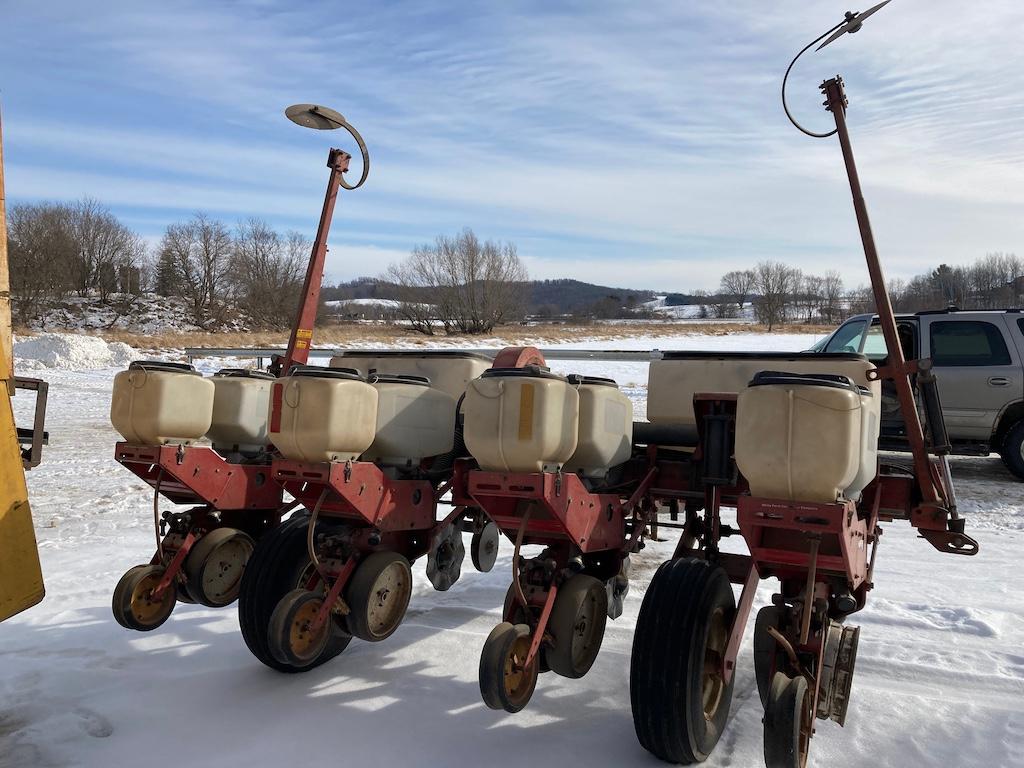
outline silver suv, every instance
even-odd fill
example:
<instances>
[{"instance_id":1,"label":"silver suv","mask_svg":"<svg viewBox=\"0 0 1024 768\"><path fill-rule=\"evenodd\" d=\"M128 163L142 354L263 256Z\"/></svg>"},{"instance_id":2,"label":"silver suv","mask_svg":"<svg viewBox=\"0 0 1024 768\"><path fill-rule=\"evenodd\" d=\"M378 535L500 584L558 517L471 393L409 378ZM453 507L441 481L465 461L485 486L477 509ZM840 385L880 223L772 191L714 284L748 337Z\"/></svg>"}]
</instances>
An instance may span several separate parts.
<instances>
[{"instance_id":1,"label":"silver suv","mask_svg":"<svg viewBox=\"0 0 1024 768\"><path fill-rule=\"evenodd\" d=\"M1024 480L1024 310L1015 309L986 311L949 309L896 316L899 334L906 359L931 358L938 385L946 428L955 453L970 455L1000 454L1012 473ZM862 353L878 365L886 359L886 347L877 316L859 315L852 317L808 351ZM905 432L893 389L883 386L883 420L880 447L889 450L906 450Z\"/></svg>"}]
</instances>

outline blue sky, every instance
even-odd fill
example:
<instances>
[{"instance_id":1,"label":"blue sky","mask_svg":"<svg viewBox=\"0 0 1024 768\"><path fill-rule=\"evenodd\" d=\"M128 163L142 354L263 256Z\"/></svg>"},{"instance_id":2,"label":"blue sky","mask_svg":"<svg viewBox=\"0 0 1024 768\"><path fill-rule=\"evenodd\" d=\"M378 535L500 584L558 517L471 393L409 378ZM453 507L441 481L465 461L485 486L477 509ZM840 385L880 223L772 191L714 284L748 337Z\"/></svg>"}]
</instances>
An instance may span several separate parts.
<instances>
[{"instance_id":1,"label":"blue sky","mask_svg":"<svg viewBox=\"0 0 1024 768\"><path fill-rule=\"evenodd\" d=\"M483 237L514 241L534 278L573 277L612 285L667 290L716 287L720 273L765 259L782 259L811 272L839 269L851 286L867 280L837 144L803 137L785 121L777 94L784 68L796 50L839 19L848 7L830 2L464 2L159 2L0 0L0 84L9 202L95 196L154 243L166 225L201 209L230 223L251 215L313 235L322 198L331 139L350 149L340 134L305 131L284 119L283 108L294 102L320 102L341 111L365 135L373 161L366 186L342 198L336 215L327 270L335 280L377 274L416 245L470 225ZM1021 53L1024 5L1018 1L964 2L896 0L854 35L801 62L791 78L791 106L809 126L829 127L816 86L825 77L842 72L851 103L849 120L880 251L890 276L909 276L940 261L963 263L991 251L1024 252L1024 57Z\"/></svg>"}]
</instances>

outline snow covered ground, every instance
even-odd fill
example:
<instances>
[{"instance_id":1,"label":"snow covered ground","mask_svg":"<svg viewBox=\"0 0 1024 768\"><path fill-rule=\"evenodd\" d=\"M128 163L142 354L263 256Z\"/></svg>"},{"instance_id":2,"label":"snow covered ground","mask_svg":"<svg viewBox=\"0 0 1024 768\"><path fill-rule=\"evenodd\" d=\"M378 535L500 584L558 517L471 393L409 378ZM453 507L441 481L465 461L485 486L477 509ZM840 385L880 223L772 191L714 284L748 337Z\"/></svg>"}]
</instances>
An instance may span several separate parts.
<instances>
[{"instance_id":1,"label":"snow covered ground","mask_svg":"<svg viewBox=\"0 0 1024 768\"><path fill-rule=\"evenodd\" d=\"M149 558L153 545L149 490L111 459L115 434L107 420L113 369L88 358L75 370L31 370L50 381L49 445L44 464L29 476L48 594L42 604L0 626L0 768L139 765L148 762L194 766L284 766L314 764L433 766L660 765L635 742L629 707L628 676L632 631L643 593L656 566L670 553L675 541L653 543L637 557L625 615L611 623L595 668L579 681L543 675L531 705L517 716L488 710L480 700L476 679L479 649L499 615L509 576L511 546L504 542L498 564L490 574L477 574L466 561L462 578L448 593L433 592L419 563L414 569L417 584L406 623L379 645L355 641L341 657L309 673L284 676L268 670L251 657L239 635L234 607L219 611L181 604L164 627L145 635L117 627L110 614L110 592L125 569ZM954 459L953 468L969 529L983 546L976 559L940 555L902 523L888 524L879 554L875 590L856 622L864 626L847 728L818 720L811 765L917 768L921 766L1008 768L1024 764L1024 578L1020 564L1024 540L1024 483L1019 483L993 458ZM760 766L761 712L753 677L748 627L729 725L708 766ZM748 335L623 341L618 348L806 349L813 337ZM646 366L634 364L560 364L562 370L605 371L618 378L642 407ZM768 602L774 585L767 581L758 594L758 606ZM577 341L564 346L609 346Z\"/></svg>"}]
</instances>

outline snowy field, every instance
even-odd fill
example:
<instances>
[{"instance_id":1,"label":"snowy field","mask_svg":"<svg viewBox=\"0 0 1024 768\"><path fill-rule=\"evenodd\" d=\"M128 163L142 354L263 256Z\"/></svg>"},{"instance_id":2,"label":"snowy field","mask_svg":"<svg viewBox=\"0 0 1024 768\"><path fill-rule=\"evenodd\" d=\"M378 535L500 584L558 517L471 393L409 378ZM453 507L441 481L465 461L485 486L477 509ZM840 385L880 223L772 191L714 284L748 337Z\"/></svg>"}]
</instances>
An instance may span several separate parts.
<instances>
[{"instance_id":1,"label":"snowy field","mask_svg":"<svg viewBox=\"0 0 1024 768\"><path fill-rule=\"evenodd\" d=\"M610 625L593 671L579 681L543 675L530 707L515 716L486 709L477 688L478 655L488 631L497 623L510 571L511 546L504 542L497 566L490 574L477 574L466 561L462 579L447 593L432 592L420 562L414 569L417 583L406 622L390 639L376 645L354 641L342 656L310 673L284 676L266 669L249 654L239 635L234 607L219 611L180 604L166 625L146 635L117 627L110 614L110 592L126 568L149 559L153 546L150 492L111 458L115 435L107 420L113 367L90 368L86 354L70 369L26 365L51 383L48 428L52 439L43 464L29 478L48 594L42 604L0 626L0 768L136 766L147 763L203 766L382 765L386 766L661 765L636 743L629 707L628 676L632 631L643 593L656 565L672 551L674 540L652 544L637 557L625 614ZM854 619L863 629L847 728L821 721L812 746L812 765L914 768L925 766L1008 768L1024 765L1024 578L1020 564L1024 540L1024 483L1019 483L993 458L954 459L953 468L969 530L983 547L976 559L940 555L902 523L889 523L879 553L875 584L866 609ZM708 766L761 766L761 708L753 681L749 631L744 641L729 725ZM565 345L569 347L748 349L804 349L814 337L737 335ZM621 380L642 411L646 365L575 363L558 366L564 371L604 372ZM764 583L755 608L768 602L775 584ZM119 354L110 354L105 366L121 365Z\"/></svg>"}]
</instances>

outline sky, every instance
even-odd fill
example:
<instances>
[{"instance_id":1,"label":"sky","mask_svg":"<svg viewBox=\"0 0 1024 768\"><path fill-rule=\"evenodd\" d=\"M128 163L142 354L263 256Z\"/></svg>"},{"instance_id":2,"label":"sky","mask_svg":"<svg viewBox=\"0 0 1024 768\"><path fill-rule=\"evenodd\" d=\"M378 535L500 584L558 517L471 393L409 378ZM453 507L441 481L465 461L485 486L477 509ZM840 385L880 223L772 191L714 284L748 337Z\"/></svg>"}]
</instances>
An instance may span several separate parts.
<instances>
[{"instance_id":1,"label":"sky","mask_svg":"<svg viewBox=\"0 0 1024 768\"><path fill-rule=\"evenodd\" d=\"M283 108L298 101L324 104L341 112L364 135L372 160L366 186L339 198L326 265L331 281L378 275L417 245L471 226L480 237L515 242L532 278L570 277L619 287L673 291L716 288L722 272L777 259L814 273L837 269L850 286L868 282L837 139L806 138L787 122L778 96L783 73L795 52L841 19L848 7L824 0L729 3L477 0L473 2L318 2L314 0L0 1L0 86L8 203L95 197L153 244L167 225L202 210L229 223L254 216L313 237L324 192L331 143L356 152L346 135L302 129L284 119ZM855 34L800 60L789 80L788 95L792 111L813 131L831 127L817 85L841 72L850 102L848 121L880 254L889 277L910 277L941 262L960 264L998 250L1024 256L1024 4L1016 0L895 0Z\"/></svg>"}]
</instances>

